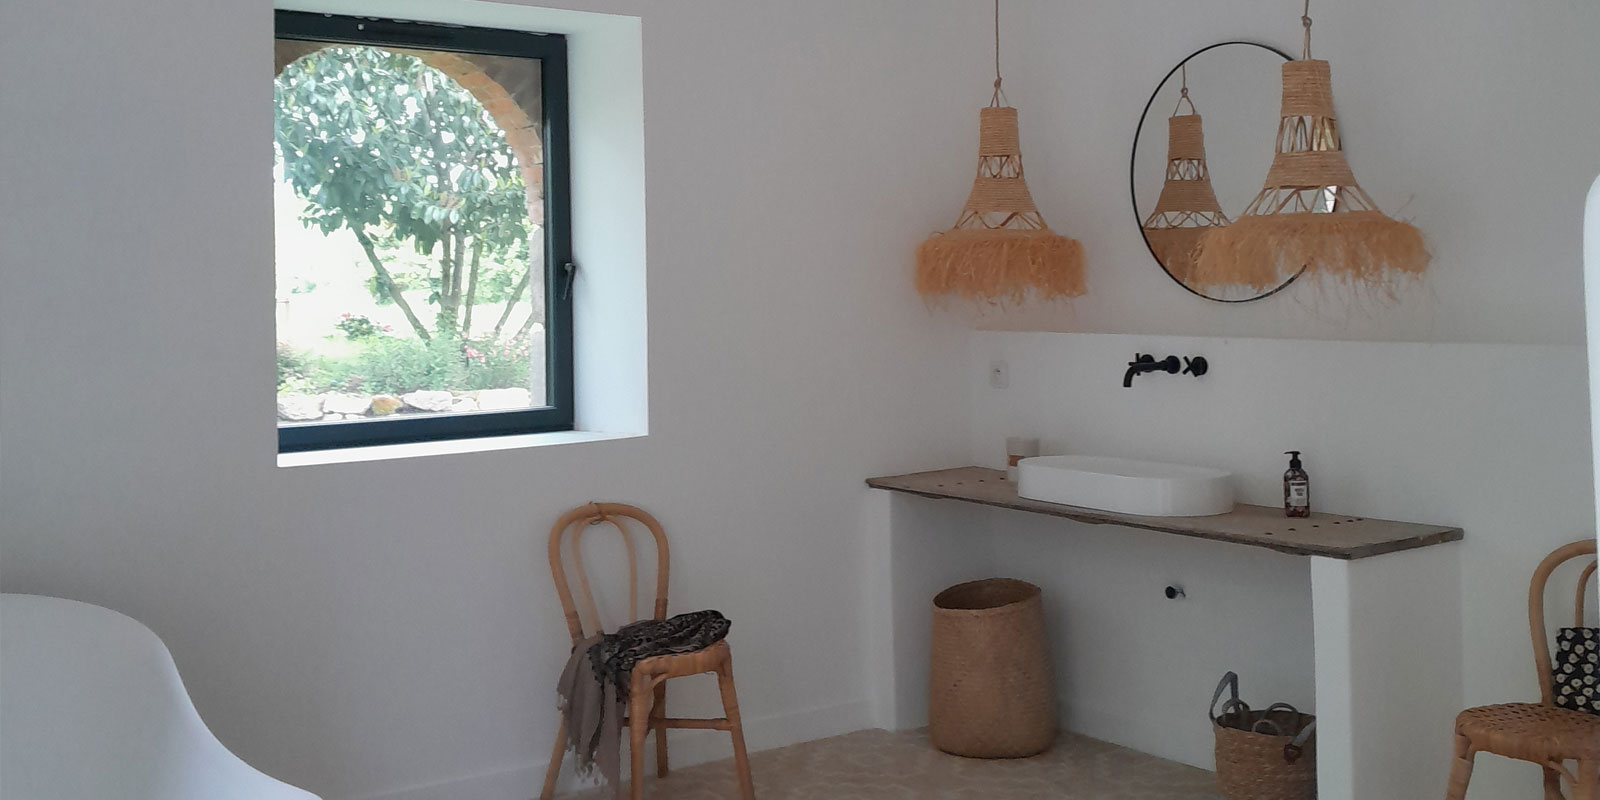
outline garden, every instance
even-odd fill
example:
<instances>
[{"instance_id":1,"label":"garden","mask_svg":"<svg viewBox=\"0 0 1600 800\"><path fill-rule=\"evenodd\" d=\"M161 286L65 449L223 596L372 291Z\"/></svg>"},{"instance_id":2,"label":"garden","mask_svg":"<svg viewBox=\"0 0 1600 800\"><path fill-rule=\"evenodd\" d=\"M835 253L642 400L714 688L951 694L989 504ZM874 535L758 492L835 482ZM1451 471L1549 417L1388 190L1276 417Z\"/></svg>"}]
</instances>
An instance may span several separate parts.
<instances>
[{"instance_id":1,"label":"garden","mask_svg":"<svg viewBox=\"0 0 1600 800\"><path fill-rule=\"evenodd\" d=\"M337 47L318 50L285 66L276 83L275 168L277 372L279 424L341 420L413 413L453 413L537 407L545 402L544 274L539 186L530 188L504 133L476 97L414 55L371 47Z\"/></svg>"}]
</instances>

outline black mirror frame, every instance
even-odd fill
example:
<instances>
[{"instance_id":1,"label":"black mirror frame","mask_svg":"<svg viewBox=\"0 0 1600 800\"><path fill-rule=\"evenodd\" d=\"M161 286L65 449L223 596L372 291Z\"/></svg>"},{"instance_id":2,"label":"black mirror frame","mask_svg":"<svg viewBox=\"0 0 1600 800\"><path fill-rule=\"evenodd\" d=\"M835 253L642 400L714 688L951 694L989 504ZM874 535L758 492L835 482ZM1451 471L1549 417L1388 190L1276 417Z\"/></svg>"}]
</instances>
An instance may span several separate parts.
<instances>
[{"instance_id":1,"label":"black mirror frame","mask_svg":"<svg viewBox=\"0 0 1600 800\"><path fill-rule=\"evenodd\" d=\"M1164 86L1187 62L1208 51L1226 46L1243 45L1261 48L1277 55L1286 61L1293 61L1292 57L1277 48L1256 42L1240 40L1221 42L1200 49L1184 58L1159 81L1145 105L1136 128L1130 157L1129 176L1130 200L1140 234L1153 259L1173 282L1192 294L1213 302L1229 304L1247 303L1264 299L1282 291L1292 284L1303 274L1303 270L1290 277L1278 286L1261 294L1249 298L1229 299L1213 297L1184 283L1171 273L1156 255L1144 230L1144 221L1137 203L1136 173L1137 155L1141 135L1151 107Z\"/></svg>"}]
</instances>

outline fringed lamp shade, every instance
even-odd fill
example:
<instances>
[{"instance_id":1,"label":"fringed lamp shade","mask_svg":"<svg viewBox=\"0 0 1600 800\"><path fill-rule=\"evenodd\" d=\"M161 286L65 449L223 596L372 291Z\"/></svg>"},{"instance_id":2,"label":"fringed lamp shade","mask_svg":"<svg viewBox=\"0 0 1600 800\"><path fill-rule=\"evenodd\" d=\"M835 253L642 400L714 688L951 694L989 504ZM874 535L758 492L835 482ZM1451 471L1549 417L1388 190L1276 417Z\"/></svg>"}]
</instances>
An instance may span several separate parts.
<instances>
[{"instance_id":1,"label":"fringed lamp shade","mask_svg":"<svg viewBox=\"0 0 1600 800\"><path fill-rule=\"evenodd\" d=\"M1329 62L1310 58L1284 63L1281 113L1274 161L1261 191L1231 225L1206 231L1196 251L1193 279L1197 285L1212 287L1240 285L1263 289L1279 285L1285 273L1321 274L1372 286L1385 286L1424 273L1430 258L1418 229L1384 215L1357 183L1343 153L1333 105Z\"/></svg>"},{"instance_id":2,"label":"fringed lamp shade","mask_svg":"<svg viewBox=\"0 0 1600 800\"><path fill-rule=\"evenodd\" d=\"M1210 229L1229 225L1229 219L1220 207L1211 183L1204 148L1202 117L1197 113L1169 116L1169 146L1165 181L1155 208L1143 224L1144 234L1156 258L1168 272L1181 283L1188 284L1192 276L1194 250L1202 235Z\"/></svg>"},{"instance_id":3,"label":"fringed lamp shade","mask_svg":"<svg viewBox=\"0 0 1600 800\"><path fill-rule=\"evenodd\" d=\"M1045 300L1081 296L1085 291L1081 244L1051 231L1033 202L1022 171L1016 108L994 105L981 110L978 173L964 209L954 227L923 242L916 251L916 287L924 297L954 296L991 302L1020 302L1030 295Z\"/></svg>"}]
</instances>

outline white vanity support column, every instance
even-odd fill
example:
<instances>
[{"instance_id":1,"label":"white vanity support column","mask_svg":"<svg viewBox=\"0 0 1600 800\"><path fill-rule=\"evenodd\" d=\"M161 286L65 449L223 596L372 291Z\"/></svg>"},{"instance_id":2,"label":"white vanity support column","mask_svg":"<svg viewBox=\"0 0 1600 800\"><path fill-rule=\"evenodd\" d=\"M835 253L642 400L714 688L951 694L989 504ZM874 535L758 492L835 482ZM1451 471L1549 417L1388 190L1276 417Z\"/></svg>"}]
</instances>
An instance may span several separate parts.
<instances>
[{"instance_id":1,"label":"white vanity support column","mask_svg":"<svg viewBox=\"0 0 1600 800\"><path fill-rule=\"evenodd\" d=\"M1319 799L1324 800L1373 800L1377 798L1421 798L1442 796L1451 756L1453 718L1463 708L1460 544L1447 544L1352 560L1311 557L1315 667Z\"/></svg>"},{"instance_id":2,"label":"white vanity support column","mask_svg":"<svg viewBox=\"0 0 1600 800\"><path fill-rule=\"evenodd\" d=\"M1588 343L1600 343L1600 178L1596 178L1588 196L1584 232L1584 274ZM1600 414L1600 346L1590 346L1588 350L1591 414ZM1591 433L1595 446L1593 453L1600 453L1600 425L1591 424ZM1595 470L1596 489L1594 498L1600 503L1600 463ZM1599 415L1590 418L1600 420ZM1600 540L1600 530L1596 537Z\"/></svg>"},{"instance_id":3,"label":"white vanity support column","mask_svg":"<svg viewBox=\"0 0 1600 800\"><path fill-rule=\"evenodd\" d=\"M931 639L932 599L937 592L959 582L993 577L993 556L987 540L986 509L957 503L934 502L885 491L869 491L865 513L868 544L869 596L876 605L867 621L867 661L871 676L869 686L874 723L887 730L908 730L928 725L928 691Z\"/></svg>"}]
</instances>

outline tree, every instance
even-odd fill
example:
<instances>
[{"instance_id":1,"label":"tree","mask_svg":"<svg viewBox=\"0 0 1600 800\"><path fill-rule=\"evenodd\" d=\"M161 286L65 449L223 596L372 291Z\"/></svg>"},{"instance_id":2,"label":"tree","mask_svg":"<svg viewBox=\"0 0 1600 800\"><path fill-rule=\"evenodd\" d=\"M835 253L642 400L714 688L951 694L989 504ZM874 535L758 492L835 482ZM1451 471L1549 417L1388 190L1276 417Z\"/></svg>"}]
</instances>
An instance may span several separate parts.
<instances>
[{"instance_id":1,"label":"tree","mask_svg":"<svg viewBox=\"0 0 1600 800\"><path fill-rule=\"evenodd\" d=\"M523 180L505 135L479 101L448 77L412 55L358 45L320 49L285 67L275 85L275 145L286 178L306 205L301 221L328 234L347 228L359 243L375 273L374 287L400 308L420 339L429 340L434 333L454 338L471 337L472 312L483 271L523 255L523 287L534 271L528 259L530 230ZM411 243L418 253L437 258L438 273L428 275L436 308L433 332L418 317L379 253L384 239ZM507 300L507 313L520 294Z\"/></svg>"}]
</instances>

